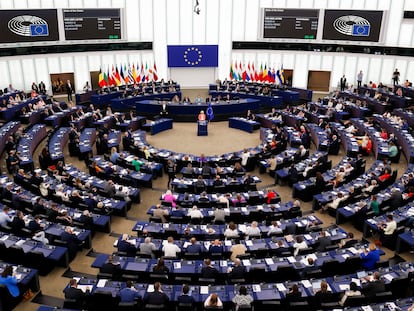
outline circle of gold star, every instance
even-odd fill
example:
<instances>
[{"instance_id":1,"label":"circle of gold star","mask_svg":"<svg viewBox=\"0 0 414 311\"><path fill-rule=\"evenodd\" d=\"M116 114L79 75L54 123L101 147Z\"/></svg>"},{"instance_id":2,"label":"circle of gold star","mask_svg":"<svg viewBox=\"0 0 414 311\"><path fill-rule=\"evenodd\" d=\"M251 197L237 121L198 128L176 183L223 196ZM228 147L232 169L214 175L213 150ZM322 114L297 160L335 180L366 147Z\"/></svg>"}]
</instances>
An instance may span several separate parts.
<instances>
[{"instance_id":1,"label":"circle of gold star","mask_svg":"<svg viewBox=\"0 0 414 311\"><path fill-rule=\"evenodd\" d=\"M184 53L184 60L188 65L192 66L199 65L199 64L201 61L203 56L201 51L196 47L188 47Z\"/></svg>"}]
</instances>

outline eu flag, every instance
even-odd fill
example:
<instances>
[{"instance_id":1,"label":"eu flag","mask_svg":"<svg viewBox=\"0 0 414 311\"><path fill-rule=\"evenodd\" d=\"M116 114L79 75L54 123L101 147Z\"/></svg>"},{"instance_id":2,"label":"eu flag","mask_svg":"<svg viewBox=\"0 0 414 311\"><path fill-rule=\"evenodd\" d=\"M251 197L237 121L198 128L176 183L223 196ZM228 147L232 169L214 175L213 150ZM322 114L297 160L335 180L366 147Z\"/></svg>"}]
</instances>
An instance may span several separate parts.
<instances>
[{"instance_id":1,"label":"eu flag","mask_svg":"<svg viewBox=\"0 0 414 311\"><path fill-rule=\"evenodd\" d=\"M218 67L218 45L167 45L168 51L168 67Z\"/></svg>"},{"instance_id":2,"label":"eu flag","mask_svg":"<svg viewBox=\"0 0 414 311\"><path fill-rule=\"evenodd\" d=\"M206 112L206 114L209 121L210 121L214 119L214 116L213 109L210 101Z\"/></svg>"},{"instance_id":3,"label":"eu flag","mask_svg":"<svg viewBox=\"0 0 414 311\"><path fill-rule=\"evenodd\" d=\"M46 24L30 24L30 30L31 36L48 36L49 34L48 25Z\"/></svg>"},{"instance_id":4,"label":"eu flag","mask_svg":"<svg viewBox=\"0 0 414 311\"><path fill-rule=\"evenodd\" d=\"M354 24L352 28L352 35L355 36L369 36L370 32L370 25L362 25Z\"/></svg>"}]
</instances>

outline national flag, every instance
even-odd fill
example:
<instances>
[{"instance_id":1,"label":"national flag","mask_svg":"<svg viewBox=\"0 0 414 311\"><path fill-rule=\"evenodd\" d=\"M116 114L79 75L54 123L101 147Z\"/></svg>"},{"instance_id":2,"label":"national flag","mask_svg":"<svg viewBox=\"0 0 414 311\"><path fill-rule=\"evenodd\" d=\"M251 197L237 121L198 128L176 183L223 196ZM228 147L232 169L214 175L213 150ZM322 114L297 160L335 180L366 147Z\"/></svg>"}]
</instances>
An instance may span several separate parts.
<instances>
[{"instance_id":1,"label":"national flag","mask_svg":"<svg viewBox=\"0 0 414 311\"><path fill-rule=\"evenodd\" d=\"M268 76L267 65L265 64L262 74L262 78L263 82L269 81L268 80Z\"/></svg>"},{"instance_id":2,"label":"national flag","mask_svg":"<svg viewBox=\"0 0 414 311\"><path fill-rule=\"evenodd\" d=\"M230 67L230 71L229 76L230 80L233 80L234 79L233 66L232 62L231 61Z\"/></svg>"},{"instance_id":3,"label":"national flag","mask_svg":"<svg viewBox=\"0 0 414 311\"><path fill-rule=\"evenodd\" d=\"M108 70L109 73L108 76L110 84L111 85L115 85L116 87L115 74L115 69L113 64L112 67L112 71L109 71L109 67Z\"/></svg>"},{"instance_id":4,"label":"national flag","mask_svg":"<svg viewBox=\"0 0 414 311\"><path fill-rule=\"evenodd\" d=\"M250 62L248 62L247 70L246 75L246 81L250 81L251 80L250 75L251 77L251 71Z\"/></svg>"},{"instance_id":5,"label":"national flag","mask_svg":"<svg viewBox=\"0 0 414 311\"><path fill-rule=\"evenodd\" d=\"M101 88L105 86L106 84L106 82L104 78L104 74L102 72L101 67L100 69L98 79L98 83Z\"/></svg>"},{"instance_id":6,"label":"national flag","mask_svg":"<svg viewBox=\"0 0 414 311\"><path fill-rule=\"evenodd\" d=\"M214 116L213 110L211 102L209 102L208 107L206 111L206 115L209 121L213 120Z\"/></svg>"},{"instance_id":7,"label":"national flag","mask_svg":"<svg viewBox=\"0 0 414 311\"><path fill-rule=\"evenodd\" d=\"M242 80L245 81L246 81L247 75L246 69L244 65L243 64L243 69L244 67L242 74Z\"/></svg>"},{"instance_id":8,"label":"national flag","mask_svg":"<svg viewBox=\"0 0 414 311\"><path fill-rule=\"evenodd\" d=\"M125 78L122 63L120 66L120 77L121 85L123 81L125 85L126 84L127 84L125 80Z\"/></svg>"},{"instance_id":9,"label":"national flag","mask_svg":"<svg viewBox=\"0 0 414 311\"><path fill-rule=\"evenodd\" d=\"M135 64L133 64L132 67L132 75L134 83L137 82L139 82L137 78L137 74L135 66ZM138 64L137 67L138 69Z\"/></svg>"},{"instance_id":10,"label":"national flag","mask_svg":"<svg viewBox=\"0 0 414 311\"><path fill-rule=\"evenodd\" d=\"M276 76L275 69L273 68L269 76L270 76L269 82L274 83L275 83Z\"/></svg>"},{"instance_id":11,"label":"national flag","mask_svg":"<svg viewBox=\"0 0 414 311\"><path fill-rule=\"evenodd\" d=\"M252 76L251 74L252 78L252 81L257 81L257 75L254 65L254 63L252 63Z\"/></svg>"},{"instance_id":12,"label":"national flag","mask_svg":"<svg viewBox=\"0 0 414 311\"><path fill-rule=\"evenodd\" d=\"M141 65L140 78L141 82L145 82L146 77L145 74L144 70L143 63Z\"/></svg>"},{"instance_id":13,"label":"national flag","mask_svg":"<svg viewBox=\"0 0 414 311\"><path fill-rule=\"evenodd\" d=\"M123 78L124 80L126 85L130 84L129 73L128 74L128 69L126 65L125 63L123 72L124 76Z\"/></svg>"},{"instance_id":14,"label":"national flag","mask_svg":"<svg viewBox=\"0 0 414 311\"><path fill-rule=\"evenodd\" d=\"M153 73L153 79L154 81L158 81L158 77L156 64L154 60Z\"/></svg>"},{"instance_id":15,"label":"national flag","mask_svg":"<svg viewBox=\"0 0 414 311\"><path fill-rule=\"evenodd\" d=\"M121 77L117 66L116 65L115 76L115 81L117 86L121 85Z\"/></svg>"},{"instance_id":16,"label":"national flag","mask_svg":"<svg viewBox=\"0 0 414 311\"><path fill-rule=\"evenodd\" d=\"M239 82L241 79L242 81L242 73L243 71L241 61L239 61L238 77Z\"/></svg>"},{"instance_id":17,"label":"national flag","mask_svg":"<svg viewBox=\"0 0 414 311\"><path fill-rule=\"evenodd\" d=\"M110 86L111 84L111 82L109 72L109 66L106 73L104 73L104 79L105 81L107 86Z\"/></svg>"},{"instance_id":18,"label":"national flag","mask_svg":"<svg viewBox=\"0 0 414 311\"><path fill-rule=\"evenodd\" d=\"M277 70L276 76L277 74L278 79L282 85L285 84L285 80L283 67L282 65L280 70Z\"/></svg>"},{"instance_id":19,"label":"national flag","mask_svg":"<svg viewBox=\"0 0 414 311\"><path fill-rule=\"evenodd\" d=\"M150 77L149 76L148 64L146 61L145 69L145 73L146 77L145 80L148 81Z\"/></svg>"},{"instance_id":20,"label":"national flag","mask_svg":"<svg viewBox=\"0 0 414 311\"><path fill-rule=\"evenodd\" d=\"M258 81L262 81L263 77L263 67L261 62L260 68L258 74Z\"/></svg>"},{"instance_id":21,"label":"national flag","mask_svg":"<svg viewBox=\"0 0 414 311\"><path fill-rule=\"evenodd\" d=\"M128 64L128 83L131 84L135 82L132 72L130 64Z\"/></svg>"}]
</instances>

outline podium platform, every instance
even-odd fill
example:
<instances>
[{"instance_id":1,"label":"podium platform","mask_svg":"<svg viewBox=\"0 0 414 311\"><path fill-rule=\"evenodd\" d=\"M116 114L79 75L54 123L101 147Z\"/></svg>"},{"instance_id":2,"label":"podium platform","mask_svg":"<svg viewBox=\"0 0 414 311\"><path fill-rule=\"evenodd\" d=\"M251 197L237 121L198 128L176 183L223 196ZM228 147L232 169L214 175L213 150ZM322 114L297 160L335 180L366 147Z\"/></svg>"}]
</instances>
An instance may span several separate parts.
<instances>
[{"instance_id":1,"label":"podium platform","mask_svg":"<svg viewBox=\"0 0 414 311\"><path fill-rule=\"evenodd\" d=\"M198 127L197 136L208 136L208 121L204 120L200 121L199 119L198 123Z\"/></svg>"}]
</instances>

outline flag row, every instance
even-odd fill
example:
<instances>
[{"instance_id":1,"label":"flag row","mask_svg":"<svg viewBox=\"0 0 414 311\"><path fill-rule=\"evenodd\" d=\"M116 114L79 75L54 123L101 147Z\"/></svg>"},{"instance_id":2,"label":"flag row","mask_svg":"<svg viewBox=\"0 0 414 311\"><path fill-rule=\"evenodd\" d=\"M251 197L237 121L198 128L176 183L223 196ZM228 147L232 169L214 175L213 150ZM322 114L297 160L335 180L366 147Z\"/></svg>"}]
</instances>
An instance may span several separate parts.
<instances>
[{"instance_id":1,"label":"flag row","mask_svg":"<svg viewBox=\"0 0 414 311\"><path fill-rule=\"evenodd\" d=\"M256 67L254 63L248 62L247 66L239 61L231 62L230 68L229 79L235 81L245 81L264 82L285 84L285 77L284 75L283 64L280 69L275 70L275 68L267 67L267 63L266 65L260 64L260 67Z\"/></svg>"},{"instance_id":2,"label":"flag row","mask_svg":"<svg viewBox=\"0 0 414 311\"><path fill-rule=\"evenodd\" d=\"M136 67L134 63L126 65L112 65L112 67L108 66L107 70L100 68L99 75L99 87L112 86L116 86L156 81L158 80L157 68L155 63L150 67L146 61L145 66L143 62L140 67L137 62Z\"/></svg>"}]
</instances>

